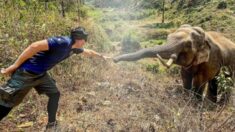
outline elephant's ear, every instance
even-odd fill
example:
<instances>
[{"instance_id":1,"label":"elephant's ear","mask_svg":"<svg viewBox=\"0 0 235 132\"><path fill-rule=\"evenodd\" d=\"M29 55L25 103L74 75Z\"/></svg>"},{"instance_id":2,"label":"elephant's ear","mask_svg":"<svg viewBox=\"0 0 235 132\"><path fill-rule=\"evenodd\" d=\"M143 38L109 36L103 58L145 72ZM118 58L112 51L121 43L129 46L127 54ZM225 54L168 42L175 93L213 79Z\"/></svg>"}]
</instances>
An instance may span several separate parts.
<instances>
[{"instance_id":1,"label":"elephant's ear","mask_svg":"<svg viewBox=\"0 0 235 132\"><path fill-rule=\"evenodd\" d=\"M202 63L207 62L209 61L210 55L211 47L208 41L205 39L204 44L200 45L200 46L196 54L196 56L194 60L193 65L197 65Z\"/></svg>"},{"instance_id":2,"label":"elephant's ear","mask_svg":"<svg viewBox=\"0 0 235 132\"><path fill-rule=\"evenodd\" d=\"M195 31L197 32L193 32L192 35L194 40L193 40L196 46L194 46L198 49L197 50L196 56L193 64L196 65L200 64L204 62L208 62L209 58L210 52L211 47L210 47L209 43L206 38L206 35L203 29L199 27L193 27L194 31Z\"/></svg>"}]
</instances>

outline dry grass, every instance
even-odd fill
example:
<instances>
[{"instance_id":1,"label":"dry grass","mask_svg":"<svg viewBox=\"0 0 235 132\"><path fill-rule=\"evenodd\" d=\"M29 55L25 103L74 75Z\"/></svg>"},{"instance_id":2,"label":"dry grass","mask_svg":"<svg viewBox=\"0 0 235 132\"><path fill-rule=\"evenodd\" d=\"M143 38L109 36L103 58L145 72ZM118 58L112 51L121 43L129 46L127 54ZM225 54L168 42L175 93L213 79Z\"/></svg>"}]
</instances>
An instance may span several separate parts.
<instances>
[{"instance_id":1,"label":"dry grass","mask_svg":"<svg viewBox=\"0 0 235 132\"><path fill-rule=\"evenodd\" d=\"M59 107L58 118L60 122L60 131L76 132L85 131L120 131L124 132L153 131L207 131L211 132L218 131L233 131L235 120L234 114L229 105L225 106L213 106L213 110L208 106L213 105L209 102L205 103L196 100L191 93L186 92L182 89L181 82L179 77L174 78L170 76L162 75L156 75L146 72L139 68L138 64L134 63L125 63L115 64L98 60L89 59L79 60L79 57L73 57L72 60L57 67L52 71L62 94ZM47 100L45 96L41 97L37 95L35 91L32 91L22 104L15 109L0 125L0 130L9 131L42 131L46 123L46 106ZM28 128L17 128L18 125L30 121L34 123L32 127ZM67 63L67 69L60 69ZM80 63L75 66L75 62Z\"/></svg>"},{"instance_id":2,"label":"dry grass","mask_svg":"<svg viewBox=\"0 0 235 132\"><path fill-rule=\"evenodd\" d=\"M51 72L56 81L61 93L60 105L57 116L60 123L60 127L59 131L64 132L107 132L111 131L128 132L152 132L156 131L163 132L167 131L172 132L230 132L235 131L235 117L234 108L229 105L216 105L208 101L202 102L195 99L189 91L184 91L182 87L182 83L179 76L173 76L169 74L153 74L142 69L139 63L123 63L115 64L111 62L105 62L101 60L89 59L83 59L78 56L74 56L54 68ZM35 131L43 131L47 122L47 115L46 110L47 100L47 96L39 96L33 89L20 105L11 112L7 118L0 122L0 131L8 132L17 131L24 131L28 132ZM146 25L152 25L152 21L142 23L133 21L133 23L129 23L128 28L122 32L137 28L141 31L147 32L153 35L159 35L152 30L143 28ZM2 56L1 62L14 55L20 51L12 51L11 47L3 47L0 51L7 56ZM32 126L25 128L18 128L19 125L32 121ZM155 24L159 20L154 20ZM162 30L164 33L169 31Z\"/></svg>"}]
</instances>

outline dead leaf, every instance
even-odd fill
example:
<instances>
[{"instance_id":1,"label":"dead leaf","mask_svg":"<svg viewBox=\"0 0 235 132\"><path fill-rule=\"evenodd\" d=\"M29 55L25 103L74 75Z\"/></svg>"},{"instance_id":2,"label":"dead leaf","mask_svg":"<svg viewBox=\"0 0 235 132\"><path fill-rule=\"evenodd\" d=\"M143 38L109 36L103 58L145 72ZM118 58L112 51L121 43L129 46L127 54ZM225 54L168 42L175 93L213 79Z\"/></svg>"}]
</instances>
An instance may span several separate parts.
<instances>
[{"instance_id":1,"label":"dead leaf","mask_svg":"<svg viewBox=\"0 0 235 132\"><path fill-rule=\"evenodd\" d=\"M26 122L22 124L17 126L19 128L23 128L32 127L33 126L33 122Z\"/></svg>"}]
</instances>

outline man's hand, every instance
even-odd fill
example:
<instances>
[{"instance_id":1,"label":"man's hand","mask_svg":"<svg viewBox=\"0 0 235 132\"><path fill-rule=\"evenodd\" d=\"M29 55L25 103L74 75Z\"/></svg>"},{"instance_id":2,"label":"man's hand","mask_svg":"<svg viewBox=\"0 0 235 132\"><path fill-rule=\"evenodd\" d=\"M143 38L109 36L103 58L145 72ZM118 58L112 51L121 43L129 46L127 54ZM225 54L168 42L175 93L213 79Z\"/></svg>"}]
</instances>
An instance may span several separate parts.
<instances>
[{"instance_id":1,"label":"man's hand","mask_svg":"<svg viewBox=\"0 0 235 132\"><path fill-rule=\"evenodd\" d=\"M106 61L113 58L110 57L101 55L102 59L104 59Z\"/></svg>"},{"instance_id":2,"label":"man's hand","mask_svg":"<svg viewBox=\"0 0 235 132\"><path fill-rule=\"evenodd\" d=\"M111 57L105 56L93 50L87 49L83 49L85 50L81 53L86 56L98 57L103 59L104 60L113 59Z\"/></svg>"},{"instance_id":3,"label":"man's hand","mask_svg":"<svg viewBox=\"0 0 235 132\"><path fill-rule=\"evenodd\" d=\"M12 65L7 68L6 69L4 68L1 69L1 73L5 75L11 75L18 67L16 65Z\"/></svg>"}]
</instances>

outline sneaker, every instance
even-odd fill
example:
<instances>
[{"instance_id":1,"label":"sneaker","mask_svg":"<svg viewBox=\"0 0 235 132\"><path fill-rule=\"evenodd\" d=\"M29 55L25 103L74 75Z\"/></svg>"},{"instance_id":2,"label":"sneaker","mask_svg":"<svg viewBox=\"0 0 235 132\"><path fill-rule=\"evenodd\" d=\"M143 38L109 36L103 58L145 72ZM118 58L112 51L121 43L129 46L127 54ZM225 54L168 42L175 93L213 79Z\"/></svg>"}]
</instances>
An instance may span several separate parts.
<instances>
[{"instance_id":1,"label":"sneaker","mask_svg":"<svg viewBox=\"0 0 235 132\"><path fill-rule=\"evenodd\" d=\"M56 121L54 122L49 122L46 126L46 131L56 131L57 130L58 122Z\"/></svg>"}]
</instances>

